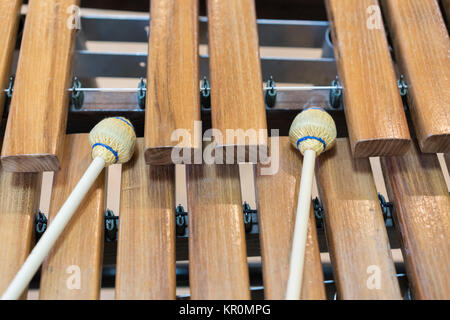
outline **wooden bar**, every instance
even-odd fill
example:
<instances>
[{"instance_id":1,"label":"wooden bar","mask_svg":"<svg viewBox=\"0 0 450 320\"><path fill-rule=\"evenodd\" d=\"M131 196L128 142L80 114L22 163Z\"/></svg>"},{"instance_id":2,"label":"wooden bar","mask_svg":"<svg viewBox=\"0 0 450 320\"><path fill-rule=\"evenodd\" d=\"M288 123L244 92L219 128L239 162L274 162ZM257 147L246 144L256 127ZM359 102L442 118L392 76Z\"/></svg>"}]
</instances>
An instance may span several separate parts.
<instances>
[{"instance_id":1,"label":"wooden bar","mask_svg":"<svg viewBox=\"0 0 450 320\"><path fill-rule=\"evenodd\" d=\"M104 170L95 182L44 262L42 268L39 298L47 300L62 299L72 300L77 299L99 299L101 281L104 237L103 236L104 225L103 221L105 206L105 175ZM92 161L91 150L88 139L88 134L78 134L76 135L67 135L65 140L64 153L61 159L61 170L55 174L49 214L49 226L56 215Z\"/></svg>"},{"instance_id":2,"label":"wooden bar","mask_svg":"<svg viewBox=\"0 0 450 320\"><path fill-rule=\"evenodd\" d=\"M391 57L377 0L327 0L326 5L331 29L339 78L344 89L343 91L346 117L352 151L354 157L364 157L386 155L403 155L410 146L410 137Z\"/></svg>"},{"instance_id":3,"label":"wooden bar","mask_svg":"<svg viewBox=\"0 0 450 320\"><path fill-rule=\"evenodd\" d=\"M224 148L229 152L234 152L234 157L240 161L246 161L255 162L261 155L257 155L257 148L267 148L267 126L262 84L262 80L254 0L231 0L227 1L213 0L207 0L208 12L209 44L212 116L212 128L220 131L222 139L216 136L215 140L219 148ZM232 132L226 130L240 130ZM240 148L242 153L238 154Z\"/></svg>"},{"instance_id":4,"label":"wooden bar","mask_svg":"<svg viewBox=\"0 0 450 320\"><path fill-rule=\"evenodd\" d=\"M145 137L145 157L148 164L166 164L191 162L180 157L179 161L172 159L172 152L179 153L184 152L188 155L192 156L196 150L201 151L201 130L199 86L198 17L198 0L152 0L151 5L151 14L148 63L147 77L149 90L146 102ZM173 132L181 129L186 136L176 137L176 141L171 141Z\"/></svg>"},{"instance_id":5,"label":"wooden bar","mask_svg":"<svg viewBox=\"0 0 450 320\"><path fill-rule=\"evenodd\" d=\"M389 198L394 203L395 211L395 224L400 233L402 240L402 250L408 277L414 298L419 299L450 299L450 198L437 156L433 154L422 154L416 144L404 157L390 157L382 158L381 162Z\"/></svg>"},{"instance_id":6,"label":"wooden bar","mask_svg":"<svg viewBox=\"0 0 450 320\"><path fill-rule=\"evenodd\" d=\"M258 202L258 218L263 268L264 291L266 300L285 299L286 289L289 272L289 266L296 211L302 164L301 154L291 146L288 137L281 137L279 143L279 169L274 175L262 175L261 166L257 178ZM314 213L312 204L311 209L305 255L304 276L301 294L301 299L310 300L326 299L323 274L318 243ZM276 143L272 137L270 143Z\"/></svg>"},{"instance_id":7,"label":"wooden bar","mask_svg":"<svg viewBox=\"0 0 450 320\"><path fill-rule=\"evenodd\" d=\"M140 138L137 142L136 150L132 160L122 166L122 188L119 227L116 282L115 295L116 299L175 299L176 292L175 269L175 179L173 166L147 166L144 157L144 139Z\"/></svg>"},{"instance_id":8,"label":"wooden bar","mask_svg":"<svg viewBox=\"0 0 450 320\"><path fill-rule=\"evenodd\" d=\"M0 244L1 242L0 251L0 296L4 292L26 259L32 247L32 242L34 238L35 216L38 211L42 178L42 174L36 173L14 173L6 172L0 169Z\"/></svg>"},{"instance_id":9,"label":"wooden bar","mask_svg":"<svg viewBox=\"0 0 450 320\"><path fill-rule=\"evenodd\" d=\"M448 31L437 0L411 0L407 1L397 0L383 0L383 7L393 42L398 63L408 85L408 100L417 138L422 152L431 153L450 152L450 92L448 84L450 76L450 65L449 61L450 43Z\"/></svg>"},{"instance_id":10,"label":"wooden bar","mask_svg":"<svg viewBox=\"0 0 450 320\"><path fill-rule=\"evenodd\" d=\"M70 29L68 23L73 12L69 10L70 6L79 4L79 0L48 0L44 1L30 0L27 17L25 24L12 101L5 133L1 159L4 170L8 171L29 172L56 171L60 169L60 159L62 155L66 128L68 105L68 95L72 74L72 58L76 29Z\"/></svg>"},{"instance_id":11,"label":"wooden bar","mask_svg":"<svg viewBox=\"0 0 450 320\"><path fill-rule=\"evenodd\" d=\"M374 182L369 159L356 159L352 157L350 145L348 139L338 139L334 148L318 158L317 175L320 196L324 206L326 234L339 299L401 299L400 292L385 225Z\"/></svg>"},{"instance_id":12,"label":"wooden bar","mask_svg":"<svg viewBox=\"0 0 450 320\"><path fill-rule=\"evenodd\" d=\"M239 173L237 165L192 165L187 167L188 192L189 262L189 271L191 295L191 299L250 299L249 275L247 261L243 215L239 184Z\"/></svg>"},{"instance_id":13,"label":"wooden bar","mask_svg":"<svg viewBox=\"0 0 450 320\"><path fill-rule=\"evenodd\" d=\"M20 17L20 11L22 0L0 0L0 21L2 22L0 26L0 117L2 117L6 94L3 89L7 88L9 83L9 79L11 75L11 66L13 58Z\"/></svg>"}]
</instances>

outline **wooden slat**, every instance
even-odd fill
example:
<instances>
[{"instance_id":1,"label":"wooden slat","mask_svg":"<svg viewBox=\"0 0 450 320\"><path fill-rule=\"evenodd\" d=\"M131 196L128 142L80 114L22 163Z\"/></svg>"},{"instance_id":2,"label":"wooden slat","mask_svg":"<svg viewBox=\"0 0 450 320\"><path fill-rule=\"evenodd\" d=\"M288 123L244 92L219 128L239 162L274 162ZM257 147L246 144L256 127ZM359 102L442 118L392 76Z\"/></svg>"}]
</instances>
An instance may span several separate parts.
<instances>
[{"instance_id":1,"label":"wooden slat","mask_svg":"<svg viewBox=\"0 0 450 320\"><path fill-rule=\"evenodd\" d=\"M0 21L2 22L0 25L0 98L0 117L2 116L6 94L2 90L8 87L9 78L11 74L11 65L16 42L16 38L20 19L20 8L23 0L0 0Z\"/></svg>"},{"instance_id":2,"label":"wooden slat","mask_svg":"<svg viewBox=\"0 0 450 320\"><path fill-rule=\"evenodd\" d=\"M348 139L338 139L336 147L318 158L317 175L319 187L319 193L324 206L327 241L330 252L334 275L340 299L400 299L401 297L395 269L391 255L389 242L374 182L369 159L353 159Z\"/></svg>"},{"instance_id":3,"label":"wooden slat","mask_svg":"<svg viewBox=\"0 0 450 320\"><path fill-rule=\"evenodd\" d=\"M213 0L208 0L209 53L210 61L212 119L212 128L220 130L224 140L215 139L219 146L225 146L235 151L236 147L245 146L246 157L250 154L256 161L255 147L267 148L267 131L258 138L259 130L267 130L265 107L263 95L262 81L254 0L231 0L227 1ZM229 135L225 137L227 129L240 130L235 136ZM251 137L249 129L256 130L254 139L244 139ZM233 155L237 158L237 151ZM238 160L245 160L242 156Z\"/></svg>"},{"instance_id":4,"label":"wooden slat","mask_svg":"<svg viewBox=\"0 0 450 320\"><path fill-rule=\"evenodd\" d=\"M149 43L149 54L147 75L149 91L146 103L145 144L145 157L148 164L172 164L171 155L175 145L191 156L196 148L201 152L201 123L196 121L200 121L199 79L198 30L198 0L152 0L151 5L151 21ZM178 129L183 129L188 136L179 141L171 141L171 134Z\"/></svg>"},{"instance_id":5,"label":"wooden slat","mask_svg":"<svg viewBox=\"0 0 450 320\"><path fill-rule=\"evenodd\" d=\"M30 0L28 13L25 24L14 89L5 135L1 158L4 169L10 171L38 172L43 171L57 171L60 167L60 159L64 142L68 107L68 92L66 88L70 87L72 56L76 29L69 29L68 24L73 13L68 9L72 5L78 5L80 0Z\"/></svg>"},{"instance_id":6,"label":"wooden slat","mask_svg":"<svg viewBox=\"0 0 450 320\"><path fill-rule=\"evenodd\" d=\"M450 299L450 199L438 159L435 154L422 154L416 144L404 157L381 158L381 162L387 188L389 199L394 202L396 227L400 232L402 240L402 250L408 276L414 297L418 299Z\"/></svg>"},{"instance_id":7,"label":"wooden slat","mask_svg":"<svg viewBox=\"0 0 450 320\"><path fill-rule=\"evenodd\" d=\"M364 157L382 155L397 155L404 154L410 146L410 137L401 99L384 29L380 16L380 28L368 28L368 24L377 21L375 11L371 11L371 15L367 14L369 7L379 9L377 0L327 0L326 5L331 27L339 78L344 88L344 100L346 117L352 151L355 157Z\"/></svg>"},{"instance_id":8,"label":"wooden slat","mask_svg":"<svg viewBox=\"0 0 450 320\"><path fill-rule=\"evenodd\" d=\"M301 154L291 146L288 137L281 137L279 143L279 169L274 175L262 175L261 168L257 177L258 203L258 218L260 236L264 283L264 291L266 299L284 299L289 273L289 266L296 211L302 164ZM301 294L301 299L309 299L313 300L326 298L323 275L317 236L315 220L311 204L311 213L308 228L308 233L305 256L304 277ZM270 138L270 143L274 144L274 138Z\"/></svg>"},{"instance_id":9,"label":"wooden slat","mask_svg":"<svg viewBox=\"0 0 450 320\"><path fill-rule=\"evenodd\" d=\"M192 299L250 299L248 268L246 251L243 215L239 184L238 165L190 165L187 170L188 185L189 247L189 274Z\"/></svg>"},{"instance_id":10,"label":"wooden slat","mask_svg":"<svg viewBox=\"0 0 450 320\"><path fill-rule=\"evenodd\" d=\"M144 139L138 139L135 153L133 159L122 166L122 188L118 245L117 262L116 289L115 288L116 299L175 299L176 290L175 273L175 207L174 166L147 166L144 157Z\"/></svg>"},{"instance_id":11,"label":"wooden slat","mask_svg":"<svg viewBox=\"0 0 450 320\"><path fill-rule=\"evenodd\" d=\"M450 43L448 32L437 0L383 0L383 6L385 10L387 23L392 36L397 61L409 87L408 91L409 105L418 141L422 152L436 153L441 152L450 152L450 92L448 82L450 78L450 65L449 61Z\"/></svg>"},{"instance_id":12,"label":"wooden slat","mask_svg":"<svg viewBox=\"0 0 450 320\"><path fill-rule=\"evenodd\" d=\"M104 226L103 222L105 190L105 173L102 172L77 210L50 253L44 262L42 269L40 289L39 295L40 299L99 299L102 269L103 247L104 239L103 234ZM49 221L50 225L60 209L92 161L91 152L87 134L66 135L63 155L61 159L61 170L55 174L49 214Z\"/></svg>"},{"instance_id":13,"label":"wooden slat","mask_svg":"<svg viewBox=\"0 0 450 320\"><path fill-rule=\"evenodd\" d=\"M34 222L35 216L38 211L42 175L37 173L13 173L5 172L0 169L0 244L1 242L0 251L0 295L4 292L28 256L34 236Z\"/></svg>"}]
</instances>

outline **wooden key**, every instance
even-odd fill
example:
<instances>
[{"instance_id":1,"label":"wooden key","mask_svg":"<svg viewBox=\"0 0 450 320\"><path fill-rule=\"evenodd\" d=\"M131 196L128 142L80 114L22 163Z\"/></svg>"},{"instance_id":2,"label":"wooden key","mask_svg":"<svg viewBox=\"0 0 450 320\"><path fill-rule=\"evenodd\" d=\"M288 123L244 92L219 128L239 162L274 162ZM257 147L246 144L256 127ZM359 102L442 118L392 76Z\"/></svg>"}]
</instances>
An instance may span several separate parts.
<instances>
[{"instance_id":1,"label":"wooden key","mask_svg":"<svg viewBox=\"0 0 450 320\"><path fill-rule=\"evenodd\" d=\"M84 200L62 235L57 242L42 266L39 299L99 299L102 269L103 247L104 239L103 234L104 226L103 219L104 215L105 175L103 171ZM61 207L92 161L91 150L88 140L88 134L66 135L63 157L61 159L61 171L57 172L54 177L51 206L49 213L49 226Z\"/></svg>"},{"instance_id":2,"label":"wooden key","mask_svg":"<svg viewBox=\"0 0 450 320\"><path fill-rule=\"evenodd\" d=\"M410 146L410 137L391 57L377 0L327 0L326 5L331 28L339 78L344 88L344 94L345 112L352 152L355 157L364 157L384 155L403 155Z\"/></svg>"},{"instance_id":3,"label":"wooden key","mask_svg":"<svg viewBox=\"0 0 450 320\"><path fill-rule=\"evenodd\" d=\"M199 87L198 19L198 0L153 0L151 4L151 13L148 67L147 74L149 91L147 95L145 129L145 157L148 164L173 164L172 151L182 158L183 152L192 157L195 149L201 151L201 133ZM176 129L183 129L187 135L182 137L180 141L178 136L172 141L172 135ZM177 163L186 162L183 158Z\"/></svg>"},{"instance_id":4,"label":"wooden key","mask_svg":"<svg viewBox=\"0 0 450 320\"><path fill-rule=\"evenodd\" d=\"M414 298L419 299L450 299L450 198L437 156L433 154L422 154L415 143L413 148L403 157L386 157L381 159L381 163L389 197L394 204L395 210L395 224L402 238L402 251L409 280Z\"/></svg>"},{"instance_id":5,"label":"wooden key","mask_svg":"<svg viewBox=\"0 0 450 320\"><path fill-rule=\"evenodd\" d=\"M284 299L289 272L289 265L297 204L297 197L299 190L302 158L297 150L290 146L289 137L281 137L279 141L279 169L274 175L261 175L261 169L265 167L259 167L259 173L257 177L259 227L263 268L264 291L266 299ZM326 299L323 275L317 236L314 214L311 206L306 247L303 280L301 294L301 299L307 300ZM270 138L270 144L274 143L274 138Z\"/></svg>"},{"instance_id":6,"label":"wooden key","mask_svg":"<svg viewBox=\"0 0 450 320\"><path fill-rule=\"evenodd\" d=\"M238 165L192 165L187 167L189 220L188 222L189 234L189 272L191 292L191 299L250 299L249 275L247 261L243 213L239 185L239 178Z\"/></svg>"},{"instance_id":7,"label":"wooden key","mask_svg":"<svg viewBox=\"0 0 450 320\"><path fill-rule=\"evenodd\" d=\"M38 211L42 175L38 173L14 173L6 172L0 169L0 244L0 255L1 259L0 264L0 295L4 292L27 257L32 246L32 242L34 238L35 218Z\"/></svg>"},{"instance_id":8,"label":"wooden key","mask_svg":"<svg viewBox=\"0 0 450 320\"><path fill-rule=\"evenodd\" d=\"M12 99L4 140L1 159L4 170L26 172L57 171L60 167L59 159L62 155L66 127L68 104L68 89L70 85L72 58L76 29L69 27L70 16L74 13L68 8L79 4L79 0L50 0L44 1L30 0L23 36L15 82L15 88Z\"/></svg>"},{"instance_id":9,"label":"wooden key","mask_svg":"<svg viewBox=\"0 0 450 320\"><path fill-rule=\"evenodd\" d=\"M385 0L383 4L396 53L397 61L409 87L408 91L409 105L418 141L422 152L432 153L443 152L450 152L450 92L449 88L450 68L449 54L450 50L450 42L447 29L437 1L412 0L408 1L394 0Z\"/></svg>"},{"instance_id":10,"label":"wooden key","mask_svg":"<svg viewBox=\"0 0 450 320\"><path fill-rule=\"evenodd\" d=\"M20 11L22 0L0 0L0 21L2 22L0 26L0 117L2 116L6 95L3 89L7 88L10 76L14 50L15 49L17 33L20 19Z\"/></svg>"},{"instance_id":11,"label":"wooden key","mask_svg":"<svg viewBox=\"0 0 450 320\"><path fill-rule=\"evenodd\" d=\"M147 166L144 157L144 139L138 139L135 154L131 161L122 166L122 190L118 242L116 286L115 290L116 299L175 299L176 290L175 267L175 205L174 166Z\"/></svg>"},{"instance_id":12,"label":"wooden key","mask_svg":"<svg viewBox=\"0 0 450 320\"><path fill-rule=\"evenodd\" d=\"M219 130L223 136L222 142L216 137L217 147L229 149L239 161L244 162L250 158L255 160L259 157L256 148L267 148L267 131L259 131L267 129L265 106L263 95L262 81L254 0L231 0L227 1L213 0L208 0L208 13L210 68L211 81L212 127ZM240 146L244 147L246 156L238 156L236 149ZM234 135L226 133L227 129L237 130Z\"/></svg>"},{"instance_id":13,"label":"wooden key","mask_svg":"<svg viewBox=\"0 0 450 320\"><path fill-rule=\"evenodd\" d=\"M391 254L389 242L371 170L369 159L353 159L348 139L338 139L335 147L318 159L317 175L319 188L319 193L324 206L326 233L339 299L400 299L401 297L395 269Z\"/></svg>"}]
</instances>

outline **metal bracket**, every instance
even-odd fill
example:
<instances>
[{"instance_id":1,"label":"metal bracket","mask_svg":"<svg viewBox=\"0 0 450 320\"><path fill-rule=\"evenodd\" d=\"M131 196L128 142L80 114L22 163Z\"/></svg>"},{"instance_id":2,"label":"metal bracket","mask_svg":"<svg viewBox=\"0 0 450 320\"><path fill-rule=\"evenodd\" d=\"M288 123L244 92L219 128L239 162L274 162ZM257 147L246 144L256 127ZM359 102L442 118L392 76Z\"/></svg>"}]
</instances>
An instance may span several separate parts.
<instances>
[{"instance_id":1,"label":"metal bracket","mask_svg":"<svg viewBox=\"0 0 450 320\"><path fill-rule=\"evenodd\" d=\"M245 232L248 233L252 230L253 224L253 214L257 214L257 210L255 210L251 209L250 205L245 201L243 204L243 208L244 222Z\"/></svg>"},{"instance_id":2,"label":"metal bracket","mask_svg":"<svg viewBox=\"0 0 450 320\"><path fill-rule=\"evenodd\" d=\"M105 225L105 237L107 242L114 242L117 240L117 236L119 223L119 217L114 215L113 211L108 209L105 213L104 217Z\"/></svg>"},{"instance_id":3,"label":"metal bracket","mask_svg":"<svg viewBox=\"0 0 450 320\"><path fill-rule=\"evenodd\" d=\"M38 238L45 232L47 227L48 223L47 217L40 211L39 210L35 217L35 230Z\"/></svg>"},{"instance_id":4,"label":"metal bracket","mask_svg":"<svg viewBox=\"0 0 450 320\"><path fill-rule=\"evenodd\" d=\"M79 79L75 76L72 81L72 87L71 102L75 109L81 109L82 106L84 102L84 92L77 89L82 89L82 85Z\"/></svg>"},{"instance_id":5,"label":"metal bracket","mask_svg":"<svg viewBox=\"0 0 450 320\"><path fill-rule=\"evenodd\" d=\"M380 204L382 212L386 227L393 227L393 223L392 212L394 208L392 203L391 202L387 202L382 194L378 193L378 197Z\"/></svg>"},{"instance_id":6,"label":"metal bracket","mask_svg":"<svg viewBox=\"0 0 450 320\"><path fill-rule=\"evenodd\" d=\"M334 109L339 109L342 103L342 93L343 89L339 81L338 75L337 77L336 75L336 79L332 81L331 86L334 88L330 90L329 96L329 100L330 106Z\"/></svg>"},{"instance_id":7,"label":"metal bracket","mask_svg":"<svg viewBox=\"0 0 450 320\"><path fill-rule=\"evenodd\" d=\"M408 91L408 86L404 80L404 75L400 75L400 77L397 82L400 93L401 96L404 97L407 95Z\"/></svg>"},{"instance_id":8,"label":"metal bracket","mask_svg":"<svg viewBox=\"0 0 450 320\"><path fill-rule=\"evenodd\" d=\"M275 106L277 94L276 85L275 81L274 81L272 76L270 76L270 77L266 84L265 97L265 101L266 105L268 108L272 108Z\"/></svg>"},{"instance_id":9,"label":"metal bracket","mask_svg":"<svg viewBox=\"0 0 450 320\"><path fill-rule=\"evenodd\" d=\"M323 223L324 213L324 209L322 204L318 198L319 197L317 197L313 199L313 207L316 225L316 228L321 229L323 229L324 225Z\"/></svg>"},{"instance_id":10,"label":"metal bracket","mask_svg":"<svg viewBox=\"0 0 450 320\"><path fill-rule=\"evenodd\" d=\"M188 212L185 211L183 206L180 203L176 208L175 212L176 226L176 235L180 237L185 236L186 234L186 230L188 222L187 223L188 216Z\"/></svg>"},{"instance_id":11,"label":"metal bracket","mask_svg":"<svg viewBox=\"0 0 450 320\"><path fill-rule=\"evenodd\" d=\"M11 75L9 79L9 85L7 89L6 90L6 94L9 99L11 99L13 94L14 87L15 75Z\"/></svg>"},{"instance_id":12,"label":"metal bracket","mask_svg":"<svg viewBox=\"0 0 450 320\"><path fill-rule=\"evenodd\" d=\"M138 104L141 109L145 109L146 95L147 90L146 85L146 84L143 78L140 78L140 81L138 85L137 100Z\"/></svg>"},{"instance_id":13,"label":"metal bracket","mask_svg":"<svg viewBox=\"0 0 450 320\"><path fill-rule=\"evenodd\" d=\"M211 103L210 86L209 82L206 77L203 77L200 84L200 99L201 107L209 109L211 107Z\"/></svg>"}]
</instances>

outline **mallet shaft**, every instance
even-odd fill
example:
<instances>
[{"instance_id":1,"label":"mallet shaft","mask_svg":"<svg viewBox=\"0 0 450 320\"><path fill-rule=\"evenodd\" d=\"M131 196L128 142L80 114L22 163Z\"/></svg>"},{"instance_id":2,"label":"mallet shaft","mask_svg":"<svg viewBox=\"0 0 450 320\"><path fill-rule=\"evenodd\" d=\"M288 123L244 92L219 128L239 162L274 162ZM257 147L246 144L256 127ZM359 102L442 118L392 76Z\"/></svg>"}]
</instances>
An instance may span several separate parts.
<instances>
[{"instance_id":1,"label":"mallet shaft","mask_svg":"<svg viewBox=\"0 0 450 320\"><path fill-rule=\"evenodd\" d=\"M304 154L300 188L298 199L297 208L291 254L289 274L286 293L286 300L297 300L300 298L301 292L305 251L307 235L307 229L310 212L311 196L311 191L313 179L316 154L316 152L312 150L306 150Z\"/></svg>"}]
</instances>

